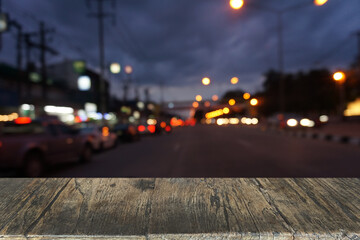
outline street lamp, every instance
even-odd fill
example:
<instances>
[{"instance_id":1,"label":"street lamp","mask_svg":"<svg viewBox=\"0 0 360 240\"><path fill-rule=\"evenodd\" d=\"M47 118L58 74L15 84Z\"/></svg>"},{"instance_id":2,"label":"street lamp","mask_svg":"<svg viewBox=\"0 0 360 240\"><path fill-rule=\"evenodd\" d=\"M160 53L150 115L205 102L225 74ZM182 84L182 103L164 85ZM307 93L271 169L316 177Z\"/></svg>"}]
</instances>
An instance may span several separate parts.
<instances>
[{"instance_id":1,"label":"street lamp","mask_svg":"<svg viewBox=\"0 0 360 240\"><path fill-rule=\"evenodd\" d=\"M230 82L232 82L230 83L234 85L238 83L239 79L237 77L232 77L234 78L231 78Z\"/></svg>"},{"instance_id":2,"label":"street lamp","mask_svg":"<svg viewBox=\"0 0 360 240\"><path fill-rule=\"evenodd\" d=\"M202 96L200 95L196 95L195 99L197 99L195 100L199 102L202 101Z\"/></svg>"},{"instance_id":3,"label":"street lamp","mask_svg":"<svg viewBox=\"0 0 360 240\"><path fill-rule=\"evenodd\" d=\"M251 99L250 102L251 106L254 106L258 105L258 100L255 98Z\"/></svg>"},{"instance_id":4,"label":"street lamp","mask_svg":"<svg viewBox=\"0 0 360 240\"><path fill-rule=\"evenodd\" d=\"M240 9L244 4L244 1L242 0L230 0L230 1L229 3L232 8L236 10Z\"/></svg>"},{"instance_id":5,"label":"street lamp","mask_svg":"<svg viewBox=\"0 0 360 240\"><path fill-rule=\"evenodd\" d=\"M283 14L289 11L308 6L310 4L314 4L317 6L321 6L325 4L328 0L311 0L280 10L278 10L257 5L253 4L247 4L247 6L257 9L267 11L273 13L277 16L277 20L278 50L278 69L280 74L279 95L279 106L281 112L285 112L285 80L283 76L284 68L284 64L283 41ZM244 4L244 0L230 0L229 3L232 8L236 10L240 9Z\"/></svg>"},{"instance_id":6,"label":"street lamp","mask_svg":"<svg viewBox=\"0 0 360 240\"><path fill-rule=\"evenodd\" d=\"M314 4L318 6L321 6L325 4L328 0L314 0Z\"/></svg>"},{"instance_id":7,"label":"street lamp","mask_svg":"<svg viewBox=\"0 0 360 240\"><path fill-rule=\"evenodd\" d=\"M125 104L127 100L127 96L130 82L130 75L132 74L133 70L133 69L130 65L126 65L124 69L127 76L127 79L125 79L124 84L124 100Z\"/></svg>"},{"instance_id":8,"label":"street lamp","mask_svg":"<svg viewBox=\"0 0 360 240\"><path fill-rule=\"evenodd\" d=\"M346 77L345 73L340 71L336 72L333 74L333 79L338 82L344 82Z\"/></svg>"},{"instance_id":9,"label":"street lamp","mask_svg":"<svg viewBox=\"0 0 360 240\"><path fill-rule=\"evenodd\" d=\"M243 96L244 100L246 100L250 99L251 95L248 93L244 93Z\"/></svg>"},{"instance_id":10,"label":"street lamp","mask_svg":"<svg viewBox=\"0 0 360 240\"><path fill-rule=\"evenodd\" d=\"M130 65L126 65L128 66L125 66L125 73L129 75L133 72L133 71L132 67Z\"/></svg>"},{"instance_id":11,"label":"street lamp","mask_svg":"<svg viewBox=\"0 0 360 240\"><path fill-rule=\"evenodd\" d=\"M208 78L206 77L202 79L202 84L206 86L210 84L211 80Z\"/></svg>"},{"instance_id":12,"label":"street lamp","mask_svg":"<svg viewBox=\"0 0 360 240\"><path fill-rule=\"evenodd\" d=\"M114 74L119 74L121 71L121 67L119 63L112 63L110 66L110 72Z\"/></svg>"},{"instance_id":13,"label":"street lamp","mask_svg":"<svg viewBox=\"0 0 360 240\"><path fill-rule=\"evenodd\" d=\"M343 119L343 114L345 110L345 90L344 85L346 78L346 77L345 73L341 71L338 71L333 74L333 80L337 82L339 86L339 95L340 99L339 114L341 118L342 121Z\"/></svg>"}]
</instances>

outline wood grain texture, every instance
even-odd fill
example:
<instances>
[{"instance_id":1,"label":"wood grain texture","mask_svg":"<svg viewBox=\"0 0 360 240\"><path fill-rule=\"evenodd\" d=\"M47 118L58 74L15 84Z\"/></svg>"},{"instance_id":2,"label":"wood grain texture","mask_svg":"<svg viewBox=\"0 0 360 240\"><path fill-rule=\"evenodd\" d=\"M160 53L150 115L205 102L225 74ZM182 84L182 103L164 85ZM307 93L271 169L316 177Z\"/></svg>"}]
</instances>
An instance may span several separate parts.
<instances>
[{"instance_id":1,"label":"wood grain texture","mask_svg":"<svg viewBox=\"0 0 360 240\"><path fill-rule=\"evenodd\" d=\"M64 188L69 180L67 179L37 179L29 181L29 179L16 179L5 181L7 180L1 179L2 183L6 185L1 190L2 193L0 213L0 235L12 235L14 236L25 235L35 226L37 219L41 218L43 214L44 214Z\"/></svg>"},{"instance_id":2,"label":"wood grain texture","mask_svg":"<svg viewBox=\"0 0 360 240\"><path fill-rule=\"evenodd\" d=\"M38 223L36 227L28 235L35 235L126 235L144 236L147 231L149 215L150 211L149 207L152 193L152 187L154 183L155 179L99 179L86 178L82 179L72 179L57 201Z\"/></svg>"},{"instance_id":3,"label":"wood grain texture","mask_svg":"<svg viewBox=\"0 0 360 240\"><path fill-rule=\"evenodd\" d=\"M74 239L111 239L145 239L157 240L164 239L244 239L337 239L360 240L360 179L211 179L118 179L80 178L78 179L0 179L0 239L29 240Z\"/></svg>"}]
</instances>

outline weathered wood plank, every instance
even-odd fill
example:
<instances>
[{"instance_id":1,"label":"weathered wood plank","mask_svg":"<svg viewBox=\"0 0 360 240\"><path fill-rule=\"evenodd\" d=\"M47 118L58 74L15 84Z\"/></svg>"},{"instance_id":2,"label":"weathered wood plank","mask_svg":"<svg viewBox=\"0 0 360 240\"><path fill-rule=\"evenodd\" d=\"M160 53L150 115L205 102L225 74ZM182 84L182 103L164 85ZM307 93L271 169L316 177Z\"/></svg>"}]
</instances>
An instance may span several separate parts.
<instances>
[{"instance_id":1,"label":"weathered wood plank","mask_svg":"<svg viewBox=\"0 0 360 240\"><path fill-rule=\"evenodd\" d=\"M291 230L283 220L268 203L255 184L248 179L157 179L151 207L151 215L149 231L154 240L163 237L167 234L177 234L224 233L240 233L251 238L258 238L259 236L273 238L274 235L281 237L282 233L291 235ZM178 239L183 239L180 234Z\"/></svg>"},{"instance_id":2,"label":"weathered wood plank","mask_svg":"<svg viewBox=\"0 0 360 240\"><path fill-rule=\"evenodd\" d=\"M58 195L66 185L69 180L65 179L3 179L1 180L3 187L1 191L0 220L0 236L24 236L34 225L37 219L41 217L47 209L47 208L51 206L53 200L57 198Z\"/></svg>"},{"instance_id":3,"label":"weathered wood plank","mask_svg":"<svg viewBox=\"0 0 360 240\"><path fill-rule=\"evenodd\" d=\"M360 239L356 234L360 234L360 213L359 206L353 205L352 201L359 202L359 195L358 186L353 189L348 189L348 191L342 191L343 196L340 197L337 191L347 186L338 179L257 179L255 180L263 194L268 196L268 200L277 210L294 230L295 232L294 236L299 238L303 237L318 239L321 235L327 239L340 239L348 237L349 235L354 236ZM357 183L360 180L354 179L348 179L347 182ZM353 194L357 192L357 197Z\"/></svg>"},{"instance_id":4,"label":"weathered wood plank","mask_svg":"<svg viewBox=\"0 0 360 240\"><path fill-rule=\"evenodd\" d=\"M90 178L86 179L0 179L0 239L35 240L65 239L69 240L82 239L127 239L131 240L140 239L179 239L289 239L360 239L360 179L354 179L109 179Z\"/></svg>"},{"instance_id":5,"label":"weathered wood plank","mask_svg":"<svg viewBox=\"0 0 360 240\"><path fill-rule=\"evenodd\" d=\"M27 234L28 236L55 235L68 235L99 236L103 235L108 236L145 236L148 229L148 223L150 211L149 207L154 186L154 179L97 179L88 178L84 179L72 179L57 200L46 213L43 218L39 220L35 228Z\"/></svg>"}]
</instances>

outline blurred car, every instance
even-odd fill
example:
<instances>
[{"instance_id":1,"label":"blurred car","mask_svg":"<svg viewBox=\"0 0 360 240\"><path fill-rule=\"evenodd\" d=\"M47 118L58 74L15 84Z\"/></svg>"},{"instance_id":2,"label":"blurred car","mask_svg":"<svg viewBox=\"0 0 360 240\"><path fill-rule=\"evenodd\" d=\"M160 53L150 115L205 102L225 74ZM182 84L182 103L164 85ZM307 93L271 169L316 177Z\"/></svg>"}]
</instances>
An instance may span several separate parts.
<instances>
[{"instance_id":1,"label":"blurred car","mask_svg":"<svg viewBox=\"0 0 360 240\"><path fill-rule=\"evenodd\" d=\"M284 129L291 128L310 128L323 126L324 122L320 120L322 118L318 117L305 117L298 114L294 114L288 113L286 114L276 114L268 118L267 121L268 126Z\"/></svg>"},{"instance_id":2,"label":"blurred car","mask_svg":"<svg viewBox=\"0 0 360 240\"><path fill-rule=\"evenodd\" d=\"M170 133L172 132L172 128L171 125L163 121L164 122L157 122L157 121L152 124L145 123L141 124L138 126L138 130L139 134L146 135L150 135L166 133Z\"/></svg>"},{"instance_id":3,"label":"blurred car","mask_svg":"<svg viewBox=\"0 0 360 240\"><path fill-rule=\"evenodd\" d=\"M38 120L32 120L26 117L21 117L12 122L7 122L0 127L0 168L14 168L22 170L22 174L29 177L37 177L43 174L47 165L51 165L65 162L78 161L87 162L91 160L93 150L89 135L80 134L78 130L66 125L55 119L49 120L40 119Z\"/></svg>"},{"instance_id":4,"label":"blurred car","mask_svg":"<svg viewBox=\"0 0 360 240\"><path fill-rule=\"evenodd\" d=\"M136 126L131 124L116 124L111 130L115 135L116 133L117 139L118 141L127 142L132 142L140 140L140 135L138 130Z\"/></svg>"},{"instance_id":5,"label":"blurred car","mask_svg":"<svg viewBox=\"0 0 360 240\"><path fill-rule=\"evenodd\" d=\"M117 137L114 133L110 132L108 127L106 126L100 127L95 124L87 123L81 123L76 126L80 131L81 134L88 135L90 136L91 144L94 150L98 151L114 147L116 143L116 139Z\"/></svg>"}]
</instances>

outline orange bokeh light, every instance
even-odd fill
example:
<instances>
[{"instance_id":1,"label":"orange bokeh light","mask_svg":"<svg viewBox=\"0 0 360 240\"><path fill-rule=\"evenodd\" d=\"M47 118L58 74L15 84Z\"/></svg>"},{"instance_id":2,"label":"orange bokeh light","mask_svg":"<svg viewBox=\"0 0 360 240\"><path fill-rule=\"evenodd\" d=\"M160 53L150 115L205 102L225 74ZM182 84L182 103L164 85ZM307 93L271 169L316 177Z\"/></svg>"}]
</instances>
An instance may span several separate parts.
<instances>
[{"instance_id":1,"label":"orange bokeh light","mask_svg":"<svg viewBox=\"0 0 360 240\"><path fill-rule=\"evenodd\" d=\"M336 81L340 81L338 82L343 81L345 80L345 73L343 72L339 72L341 71L337 72L333 74L333 79Z\"/></svg>"},{"instance_id":2,"label":"orange bokeh light","mask_svg":"<svg viewBox=\"0 0 360 240\"><path fill-rule=\"evenodd\" d=\"M244 1L242 0L230 0L230 1L229 3L232 8L237 10L241 8L244 4Z\"/></svg>"},{"instance_id":3,"label":"orange bokeh light","mask_svg":"<svg viewBox=\"0 0 360 240\"><path fill-rule=\"evenodd\" d=\"M236 104L236 101L234 99L230 99L228 102L230 106L232 106Z\"/></svg>"},{"instance_id":4,"label":"orange bokeh light","mask_svg":"<svg viewBox=\"0 0 360 240\"><path fill-rule=\"evenodd\" d=\"M314 0L314 4L318 6L321 6L325 4L328 0Z\"/></svg>"},{"instance_id":5,"label":"orange bokeh light","mask_svg":"<svg viewBox=\"0 0 360 240\"><path fill-rule=\"evenodd\" d=\"M239 79L236 77L232 77L234 78L231 78L230 82L231 80L231 84L235 84L234 85L238 83Z\"/></svg>"},{"instance_id":6,"label":"orange bokeh light","mask_svg":"<svg viewBox=\"0 0 360 240\"><path fill-rule=\"evenodd\" d=\"M199 107L199 103L197 102L193 102L192 106L195 108L198 108Z\"/></svg>"},{"instance_id":7,"label":"orange bokeh light","mask_svg":"<svg viewBox=\"0 0 360 240\"><path fill-rule=\"evenodd\" d=\"M106 137L109 136L109 128L107 127L103 127L102 130L102 135Z\"/></svg>"},{"instance_id":8,"label":"orange bokeh light","mask_svg":"<svg viewBox=\"0 0 360 240\"><path fill-rule=\"evenodd\" d=\"M244 93L243 96L244 99L247 100L252 96L248 93Z\"/></svg>"},{"instance_id":9,"label":"orange bokeh light","mask_svg":"<svg viewBox=\"0 0 360 240\"><path fill-rule=\"evenodd\" d=\"M213 101L218 101L218 99L219 99L217 95L213 95L212 98Z\"/></svg>"}]
</instances>

